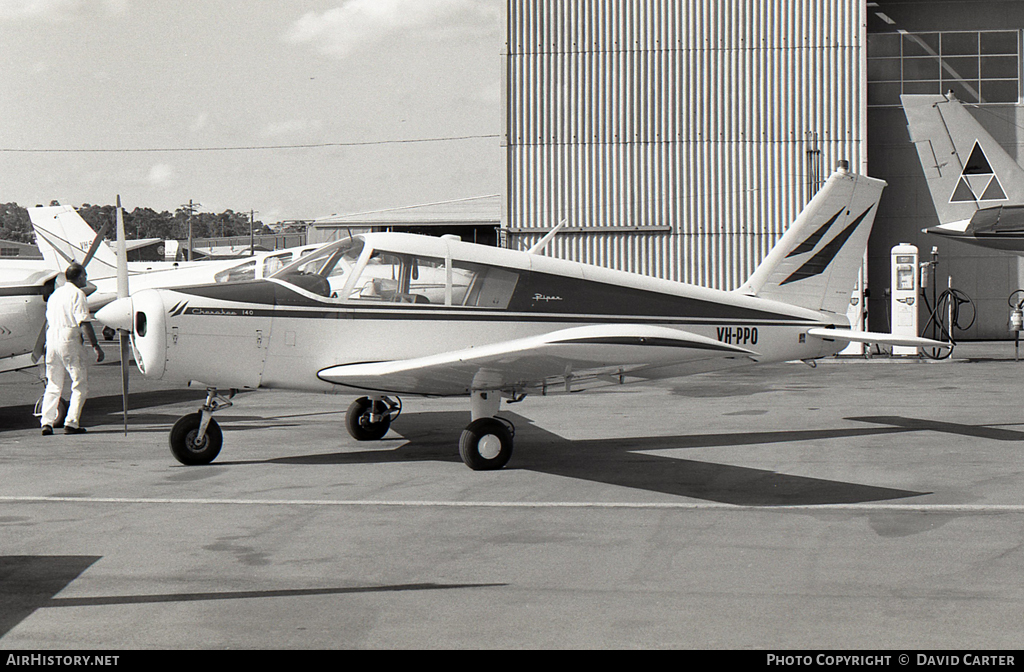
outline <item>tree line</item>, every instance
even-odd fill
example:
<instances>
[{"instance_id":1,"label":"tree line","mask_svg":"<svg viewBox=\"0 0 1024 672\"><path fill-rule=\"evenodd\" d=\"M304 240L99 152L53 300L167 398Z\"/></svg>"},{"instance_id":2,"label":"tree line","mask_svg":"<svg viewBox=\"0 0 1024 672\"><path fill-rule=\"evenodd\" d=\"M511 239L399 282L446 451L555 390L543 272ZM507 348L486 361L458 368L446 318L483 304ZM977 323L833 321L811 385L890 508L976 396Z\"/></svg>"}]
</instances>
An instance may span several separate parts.
<instances>
[{"instance_id":1,"label":"tree line","mask_svg":"<svg viewBox=\"0 0 1024 672\"><path fill-rule=\"evenodd\" d=\"M125 210L123 216L126 238L131 239L153 238L187 240L189 228L189 209L186 205L172 212L158 212L150 208L136 208L131 211ZM192 238L207 238L250 235L249 213L226 210L220 214L194 211L192 215ZM0 204L0 240L32 244L34 237L27 209L15 203ZM94 230L98 231L109 222L111 226L104 237L108 240L116 239L115 220L115 206L84 204L76 209L81 216ZM274 233L258 219L252 227L256 235Z\"/></svg>"}]
</instances>

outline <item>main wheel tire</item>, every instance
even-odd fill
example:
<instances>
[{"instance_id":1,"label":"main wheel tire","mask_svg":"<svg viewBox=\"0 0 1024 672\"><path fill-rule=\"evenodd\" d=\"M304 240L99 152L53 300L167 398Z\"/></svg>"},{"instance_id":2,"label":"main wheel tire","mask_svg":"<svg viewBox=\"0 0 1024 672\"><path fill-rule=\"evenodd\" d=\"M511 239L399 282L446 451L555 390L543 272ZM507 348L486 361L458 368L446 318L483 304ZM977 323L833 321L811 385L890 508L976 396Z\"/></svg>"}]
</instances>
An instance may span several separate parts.
<instances>
[{"instance_id":1,"label":"main wheel tire","mask_svg":"<svg viewBox=\"0 0 1024 672\"><path fill-rule=\"evenodd\" d=\"M353 402L348 408L345 421L346 427L351 436L359 441L366 441L379 440L386 435L390 427L391 417L386 414L378 423L371 423L370 419L373 402L367 397L361 397Z\"/></svg>"},{"instance_id":2,"label":"main wheel tire","mask_svg":"<svg viewBox=\"0 0 1024 672\"><path fill-rule=\"evenodd\" d=\"M175 424L169 435L169 441L171 452L180 463L190 466L209 464L217 457L221 449L223 441L222 431L216 421L211 418L202 441L197 444L196 439L202 416L201 411L181 417Z\"/></svg>"},{"instance_id":3,"label":"main wheel tire","mask_svg":"<svg viewBox=\"0 0 1024 672\"><path fill-rule=\"evenodd\" d=\"M459 444L460 455L465 464L474 470L497 470L505 466L511 458L513 447L513 434L504 423L494 418L481 418L470 423L461 434Z\"/></svg>"}]
</instances>

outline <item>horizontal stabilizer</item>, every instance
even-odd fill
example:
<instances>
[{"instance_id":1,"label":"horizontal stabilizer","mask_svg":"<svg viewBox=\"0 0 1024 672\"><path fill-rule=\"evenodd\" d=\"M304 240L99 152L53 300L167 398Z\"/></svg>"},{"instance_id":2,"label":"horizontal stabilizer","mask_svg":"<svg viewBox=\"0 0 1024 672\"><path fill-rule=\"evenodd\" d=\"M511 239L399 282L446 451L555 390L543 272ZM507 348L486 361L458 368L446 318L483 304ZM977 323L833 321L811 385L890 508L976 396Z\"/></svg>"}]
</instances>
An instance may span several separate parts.
<instances>
[{"instance_id":1,"label":"horizontal stabilizer","mask_svg":"<svg viewBox=\"0 0 1024 672\"><path fill-rule=\"evenodd\" d=\"M882 345L930 348L952 348L951 344L921 337L905 336L874 332L837 329L813 328L808 330L808 335L832 340L865 343L874 343Z\"/></svg>"},{"instance_id":2,"label":"horizontal stabilizer","mask_svg":"<svg viewBox=\"0 0 1024 672\"><path fill-rule=\"evenodd\" d=\"M441 396L466 394L473 390L531 389L563 384L568 388L575 381L612 376L622 376L651 368L669 366L710 358L754 356L757 352L687 332L660 326L627 324L575 327L531 337L406 360L341 365L321 370L317 377L328 382L363 389L396 393L414 393L418 390L429 389Z\"/></svg>"}]
</instances>

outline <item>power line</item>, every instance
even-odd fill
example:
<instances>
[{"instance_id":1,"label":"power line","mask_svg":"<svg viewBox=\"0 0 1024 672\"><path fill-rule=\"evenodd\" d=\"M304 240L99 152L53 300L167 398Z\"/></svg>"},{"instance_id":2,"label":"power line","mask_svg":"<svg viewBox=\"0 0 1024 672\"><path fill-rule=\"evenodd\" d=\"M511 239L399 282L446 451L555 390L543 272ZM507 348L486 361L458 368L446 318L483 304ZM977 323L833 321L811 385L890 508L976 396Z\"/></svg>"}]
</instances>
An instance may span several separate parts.
<instances>
[{"instance_id":1,"label":"power line","mask_svg":"<svg viewBox=\"0 0 1024 672\"><path fill-rule=\"evenodd\" d=\"M475 135L409 139L326 143L295 144L291 145L262 145L223 147L150 148L125 148L115 149L93 148L41 148L37 149L27 148L0 148L1 153L161 153L194 152L251 151L289 149L312 149L338 147L376 146L383 145L445 142L501 138L500 134Z\"/></svg>"}]
</instances>

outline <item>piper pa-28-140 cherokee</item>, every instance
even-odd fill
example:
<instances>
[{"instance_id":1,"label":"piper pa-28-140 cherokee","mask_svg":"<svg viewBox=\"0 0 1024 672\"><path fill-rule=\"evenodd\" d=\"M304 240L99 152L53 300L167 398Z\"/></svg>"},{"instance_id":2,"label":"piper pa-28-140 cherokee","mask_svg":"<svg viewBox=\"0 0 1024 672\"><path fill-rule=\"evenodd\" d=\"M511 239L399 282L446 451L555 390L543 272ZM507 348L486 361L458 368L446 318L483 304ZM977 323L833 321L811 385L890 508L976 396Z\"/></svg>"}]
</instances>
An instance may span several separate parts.
<instances>
[{"instance_id":1,"label":"piper pa-28-140 cherokee","mask_svg":"<svg viewBox=\"0 0 1024 672\"><path fill-rule=\"evenodd\" d=\"M169 433L172 452L183 464L209 464L221 450L222 434L211 413L228 404L228 391L259 388L362 393L347 411L346 426L356 440L383 438L400 408L395 395L469 396L472 418L458 442L462 460L473 469L500 469L511 458L514 428L498 416L500 400L680 376L749 364L821 358L841 351L851 341L942 348L935 340L851 331L846 313L884 182L841 169L833 174L745 284L735 291L721 291L542 256L441 238L395 233L369 233L331 243L262 281L139 291L106 306L96 316L105 325L130 331L138 366L146 377L207 386L208 398L200 411L182 417Z\"/></svg>"}]
</instances>

